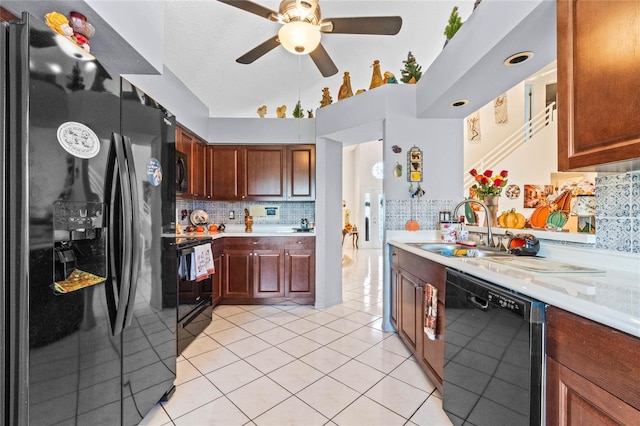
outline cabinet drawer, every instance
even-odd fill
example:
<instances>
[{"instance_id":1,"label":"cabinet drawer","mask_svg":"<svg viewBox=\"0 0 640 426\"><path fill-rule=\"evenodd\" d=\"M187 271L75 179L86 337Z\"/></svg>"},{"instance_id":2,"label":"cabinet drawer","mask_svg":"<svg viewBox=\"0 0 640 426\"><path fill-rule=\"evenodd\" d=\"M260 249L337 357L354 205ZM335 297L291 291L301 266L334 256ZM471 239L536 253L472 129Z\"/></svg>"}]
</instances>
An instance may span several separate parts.
<instances>
[{"instance_id":1,"label":"cabinet drawer","mask_svg":"<svg viewBox=\"0 0 640 426\"><path fill-rule=\"evenodd\" d=\"M315 249L315 237L284 237L284 249Z\"/></svg>"},{"instance_id":2,"label":"cabinet drawer","mask_svg":"<svg viewBox=\"0 0 640 426\"><path fill-rule=\"evenodd\" d=\"M444 284L446 280L446 273L445 269L442 265L409 252L408 252L399 249L398 258L399 269L406 271L417 277L424 282L434 285L438 290L438 300L444 303L445 297L445 288Z\"/></svg>"},{"instance_id":3,"label":"cabinet drawer","mask_svg":"<svg viewBox=\"0 0 640 426\"><path fill-rule=\"evenodd\" d=\"M268 249L277 250L283 248L283 237L234 237L230 238L225 238L225 249L243 249L247 250L260 249Z\"/></svg>"}]
</instances>

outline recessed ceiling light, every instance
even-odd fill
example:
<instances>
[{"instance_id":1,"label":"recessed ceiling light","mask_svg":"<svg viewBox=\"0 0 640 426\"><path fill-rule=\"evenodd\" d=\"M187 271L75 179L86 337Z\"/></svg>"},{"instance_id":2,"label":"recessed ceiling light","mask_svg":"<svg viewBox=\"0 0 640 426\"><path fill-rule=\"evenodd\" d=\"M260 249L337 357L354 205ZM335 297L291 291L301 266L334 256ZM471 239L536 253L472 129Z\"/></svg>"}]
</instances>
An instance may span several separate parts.
<instances>
[{"instance_id":1,"label":"recessed ceiling light","mask_svg":"<svg viewBox=\"0 0 640 426\"><path fill-rule=\"evenodd\" d=\"M458 100L451 103L452 108L453 107L460 107L465 105L468 104L468 100Z\"/></svg>"},{"instance_id":2,"label":"recessed ceiling light","mask_svg":"<svg viewBox=\"0 0 640 426\"><path fill-rule=\"evenodd\" d=\"M533 52L527 51L523 52L520 52L512 55L505 59L504 64L507 66L512 66L517 65L527 60L533 56Z\"/></svg>"}]
</instances>

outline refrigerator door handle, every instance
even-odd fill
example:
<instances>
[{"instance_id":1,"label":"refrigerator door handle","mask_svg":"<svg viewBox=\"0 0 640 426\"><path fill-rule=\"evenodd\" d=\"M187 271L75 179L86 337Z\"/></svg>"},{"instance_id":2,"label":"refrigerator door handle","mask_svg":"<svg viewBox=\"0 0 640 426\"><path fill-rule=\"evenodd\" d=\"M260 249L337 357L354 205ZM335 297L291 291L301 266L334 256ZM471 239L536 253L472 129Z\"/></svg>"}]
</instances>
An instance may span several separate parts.
<instances>
[{"instance_id":1,"label":"refrigerator door handle","mask_svg":"<svg viewBox=\"0 0 640 426\"><path fill-rule=\"evenodd\" d=\"M131 267L129 293L127 300L127 306L124 327L130 326L133 316L138 277L142 255L143 247L141 247L140 228L140 204L136 173L131 141L129 137L123 135L124 148L129 179L131 207L127 212L132 214L126 218L131 221L131 246L132 254L129 258L131 259Z\"/></svg>"},{"instance_id":2,"label":"refrigerator door handle","mask_svg":"<svg viewBox=\"0 0 640 426\"><path fill-rule=\"evenodd\" d=\"M122 138L119 134L113 133L111 140L105 185L105 198L109 203L108 215L109 231L108 245L109 249L108 276L106 288L112 332L116 336L122 332L130 293L132 242L132 221L130 217L132 208L131 197L131 188Z\"/></svg>"}]
</instances>

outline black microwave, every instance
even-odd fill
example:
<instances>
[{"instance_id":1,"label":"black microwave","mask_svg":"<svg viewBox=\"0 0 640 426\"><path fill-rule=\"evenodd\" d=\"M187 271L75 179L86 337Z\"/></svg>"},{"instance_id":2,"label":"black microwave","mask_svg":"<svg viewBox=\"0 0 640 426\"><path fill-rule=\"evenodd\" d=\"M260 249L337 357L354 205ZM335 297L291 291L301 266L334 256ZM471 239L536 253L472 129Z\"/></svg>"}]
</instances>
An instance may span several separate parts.
<instances>
[{"instance_id":1,"label":"black microwave","mask_svg":"<svg viewBox=\"0 0 640 426\"><path fill-rule=\"evenodd\" d=\"M176 193L186 193L188 190L188 172L187 155L179 151L176 151L175 155L176 163L175 167L176 187Z\"/></svg>"}]
</instances>

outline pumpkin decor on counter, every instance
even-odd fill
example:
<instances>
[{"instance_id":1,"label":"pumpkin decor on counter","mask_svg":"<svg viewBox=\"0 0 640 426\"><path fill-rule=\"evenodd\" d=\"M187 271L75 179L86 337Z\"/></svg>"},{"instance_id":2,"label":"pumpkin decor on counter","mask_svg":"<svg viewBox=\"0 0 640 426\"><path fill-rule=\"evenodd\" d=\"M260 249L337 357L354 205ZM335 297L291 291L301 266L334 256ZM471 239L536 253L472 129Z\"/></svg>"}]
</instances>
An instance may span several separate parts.
<instances>
[{"instance_id":1,"label":"pumpkin decor on counter","mask_svg":"<svg viewBox=\"0 0 640 426\"><path fill-rule=\"evenodd\" d=\"M549 205L543 204L536 207L531 216L529 220L530 223L533 228L538 228L542 229L546 227L547 219L550 213L550 209Z\"/></svg>"},{"instance_id":2,"label":"pumpkin decor on counter","mask_svg":"<svg viewBox=\"0 0 640 426\"><path fill-rule=\"evenodd\" d=\"M505 228L509 228L520 229L524 228L526 223L526 219L524 215L518 212L516 212L515 208L513 208L504 212L499 216L497 220L500 227Z\"/></svg>"},{"instance_id":3,"label":"pumpkin decor on counter","mask_svg":"<svg viewBox=\"0 0 640 426\"><path fill-rule=\"evenodd\" d=\"M568 219L567 214L562 211L558 210L550 213L547 218L545 227L549 230L561 230L566 223Z\"/></svg>"}]
</instances>

